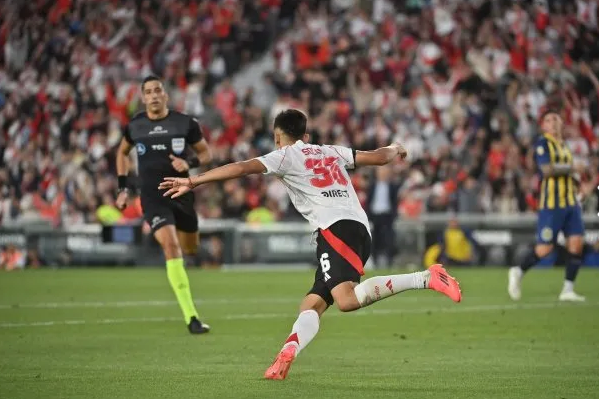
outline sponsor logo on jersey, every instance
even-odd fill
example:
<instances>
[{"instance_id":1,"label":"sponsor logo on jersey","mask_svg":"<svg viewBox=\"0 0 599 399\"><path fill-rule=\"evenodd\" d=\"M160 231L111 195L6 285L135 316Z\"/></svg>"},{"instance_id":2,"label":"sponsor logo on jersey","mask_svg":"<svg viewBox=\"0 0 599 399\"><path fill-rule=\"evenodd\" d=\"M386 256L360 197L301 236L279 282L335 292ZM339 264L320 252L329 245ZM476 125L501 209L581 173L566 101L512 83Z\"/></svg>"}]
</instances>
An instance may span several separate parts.
<instances>
[{"instance_id":1,"label":"sponsor logo on jersey","mask_svg":"<svg viewBox=\"0 0 599 399\"><path fill-rule=\"evenodd\" d=\"M154 150L162 151L163 150L167 150L167 146L164 144L154 144L150 147Z\"/></svg>"},{"instance_id":2,"label":"sponsor logo on jersey","mask_svg":"<svg viewBox=\"0 0 599 399\"><path fill-rule=\"evenodd\" d=\"M329 198L340 198L342 197L349 198L349 194L347 190L333 189L335 190L323 191L322 194L323 196Z\"/></svg>"},{"instance_id":3,"label":"sponsor logo on jersey","mask_svg":"<svg viewBox=\"0 0 599 399\"><path fill-rule=\"evenodd\" d=\"M161 126L155 126L152 131L149 132L150 136L152 134L164 134L168 133L168 130L165 129Z\"/></svg>"},{"instance_id":4,"label":"sponsor logo on jersey","mask_svg":"<svg viewBox=\"0 0 599 399\"><path fill-rule=\"evenodd\" d=\"M320 155L322 154L322 150L319 148L305 148L301 150L304 155Z\"/></svg>"},{"instance_id":5,"label":"sponsor logo on jersey","mask_svg":"<svg viewBox=\"0 0 599 399\"><path fill-rule=\"evenodd\" d=\"M183 138L173 138L171 142L171 146L172 150L175 154L182 154L185 148L185 139Z\"/></svg>"},{"instance_id":6,"label":"sponsor logo on jersey","mask_svg":"<svg viewBox=\"0 0 599 399\"><path fill-rule=\"evenodd\" d=\"M138 155L144 155L146 153L146 149L145 145L141 143L137 143L135 147Z\"/></svg>"}]
</instances>

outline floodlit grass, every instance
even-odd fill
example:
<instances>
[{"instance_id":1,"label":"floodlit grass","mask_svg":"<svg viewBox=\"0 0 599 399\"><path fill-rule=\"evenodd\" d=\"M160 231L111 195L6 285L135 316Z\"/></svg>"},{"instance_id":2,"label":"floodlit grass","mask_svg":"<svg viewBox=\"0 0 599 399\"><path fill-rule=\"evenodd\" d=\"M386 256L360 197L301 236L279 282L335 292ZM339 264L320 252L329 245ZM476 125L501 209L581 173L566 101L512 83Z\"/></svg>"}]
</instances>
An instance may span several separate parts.
<instances>
[{"instance_id":1,"label":"floodlit grass","mask_svg":"<svg viewBox=\"0 0 599 399\"><path fill-rule=\"evenodd\" d=\"M563 304L556 302L562 281L561 270L533 270L524 280L523 300L514 305L505 292L507 269L451 269L461 282L464 293L463 303L456 304L434 292L413 291L401 294L354 313L342 314L333 308L322 318L320 334L295 362L286 381L266 381L261 378L290 330L300 299L311 286L313 272L226 272L190 270L190 279L201 316L214 330L206 336L189 335L162 269L97 270L84 269L0 274L0 398L109 398L113 399L156 398L488 398L599 398L599 270L581 270L577 289L588 297L585 304Z\"/></svg>"}]
</instances>

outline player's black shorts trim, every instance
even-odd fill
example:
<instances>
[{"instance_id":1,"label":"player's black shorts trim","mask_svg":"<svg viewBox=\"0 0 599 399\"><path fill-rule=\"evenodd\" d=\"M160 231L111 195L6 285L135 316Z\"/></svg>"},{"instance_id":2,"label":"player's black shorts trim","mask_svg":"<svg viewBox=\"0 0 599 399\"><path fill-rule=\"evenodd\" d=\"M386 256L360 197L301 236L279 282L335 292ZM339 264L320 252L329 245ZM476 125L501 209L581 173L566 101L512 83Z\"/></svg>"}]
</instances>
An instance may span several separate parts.
<instances>
[{"instance_id":1,"label":"player's black shorts trim","mask_svg":"<svg viewBox=\"0 0 599 399\"><path fill-rule=\"evenodd\" d=\"M314 284L308 294L312 293L321 296L330 307L334 301L330 291L336 286L345 281L359 282L363 272L364 265L370 256L371 246L371 238L366 227L362 223L352 220L342 220L333 224L327 229L318 231L316 252L319 265L316 271Z\"/></svg>"},{"instance_id":2,"label":"player's black shorts trim","mask_svg":"<svg viewBox=\"0 0 599 399\"><path fill-rule=\"evenodd\" d=\"M177 230L190 233L194 233L198 231L198 218L194 206L195 197L193 193L189 193L176 199L164 198L160 193L147 195L142 192L140 197L144 218L150 226L153 233L165 225L174 225Z\"/></svg>"}]
</instances>

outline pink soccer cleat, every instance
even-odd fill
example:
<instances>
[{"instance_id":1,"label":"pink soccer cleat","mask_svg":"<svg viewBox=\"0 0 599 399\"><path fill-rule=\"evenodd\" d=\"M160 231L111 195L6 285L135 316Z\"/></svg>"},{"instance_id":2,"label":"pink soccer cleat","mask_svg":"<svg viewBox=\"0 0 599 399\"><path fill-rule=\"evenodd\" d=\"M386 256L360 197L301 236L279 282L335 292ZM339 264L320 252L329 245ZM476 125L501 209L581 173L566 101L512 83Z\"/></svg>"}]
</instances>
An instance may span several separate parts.
<instances>
[{"instance_id":1,"label":"pink soccer cleat","mask_svg":"<svg viewBox=\"0 0 599 399\"><path fill-rule=\"evenodd\" d=\"M441 264L435 264L428 269L431 273L429 284L428 283L429 288L445 295L455 302L461 302L461 291L458 282L451 276L446 271Z\"/></svg>"},{"instance_id":2,"label":"pink soccer cleat","mask_svg":"<svg viewBox=\"0 0 599 399\"><path fill-rule=\"evenodd\" d=\"M292 346L289 346L280 351L275 360L271 366L267 369L264 375L265 379L277 380L281 380L285 379L287 375L291 365L295 358L296 354L296 348Z\"/></svg>"}]
</instances>

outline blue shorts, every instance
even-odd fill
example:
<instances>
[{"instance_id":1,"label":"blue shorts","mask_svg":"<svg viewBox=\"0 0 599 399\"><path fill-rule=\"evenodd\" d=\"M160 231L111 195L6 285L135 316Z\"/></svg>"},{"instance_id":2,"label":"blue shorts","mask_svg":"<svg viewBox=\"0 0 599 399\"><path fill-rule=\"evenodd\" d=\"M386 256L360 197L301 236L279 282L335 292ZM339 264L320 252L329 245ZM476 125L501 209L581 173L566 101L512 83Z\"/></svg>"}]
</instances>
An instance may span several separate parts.
<instances>
[{"instance_id":1,"label":"blue shorts","mask_svg":"<svg viewBox=\"0 0 599 399\"><path fill-rule=\"evenodd\" d=\"M584 234L584 227L582 217L582 211L580 205L557 209L541 209L538 213L537 238L537 243L542 244L552 244L556 242L558 235L560 231L567 237Z\"/></svg>"}]
</instances>

